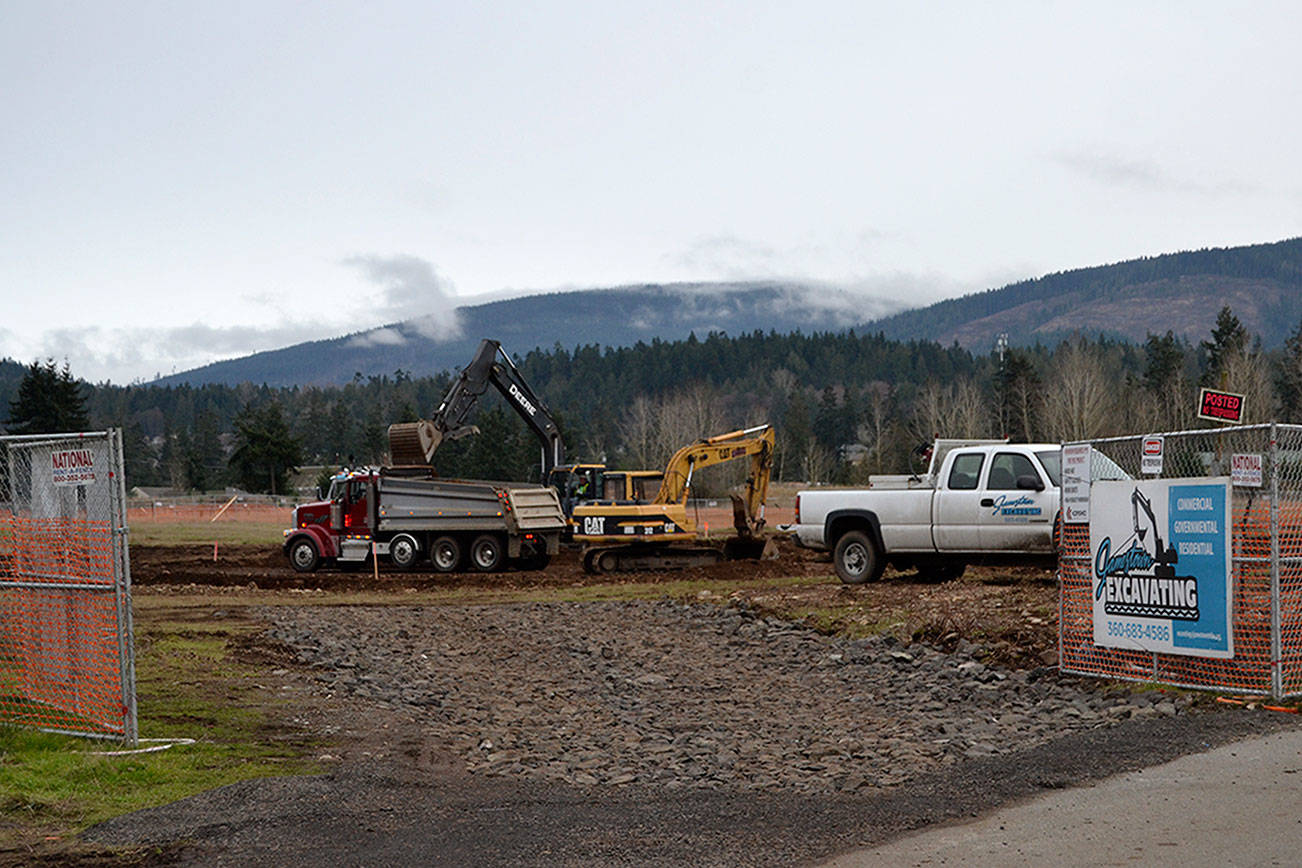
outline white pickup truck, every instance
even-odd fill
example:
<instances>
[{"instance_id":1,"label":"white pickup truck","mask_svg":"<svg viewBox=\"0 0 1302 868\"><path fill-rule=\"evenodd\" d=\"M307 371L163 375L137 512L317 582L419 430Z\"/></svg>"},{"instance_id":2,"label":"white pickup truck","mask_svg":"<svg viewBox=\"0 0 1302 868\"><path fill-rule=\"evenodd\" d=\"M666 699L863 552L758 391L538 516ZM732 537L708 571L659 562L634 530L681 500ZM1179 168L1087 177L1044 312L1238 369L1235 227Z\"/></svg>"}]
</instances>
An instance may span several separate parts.
<instances>
[{"instance_id":1,"label":"white pickup truck","mask_svg":"<svg viewBox=\"0 0 1302 868\"><path fill-rule=\"evenodd\" d=\"M842 582L856 584L879 578L888 561L899 570L915 567L938 579L958 578L971 561L1053 560L1055 552L1060 500L1060 445L1052 444L975 443L957 446L938 441L927 476L871 478L868 489L817 489L798 492L795 523L782 527L803 547L832 551L836 571ZM1113 464L1097 451L1094 458Z\"/></svg>"}]
</instances>

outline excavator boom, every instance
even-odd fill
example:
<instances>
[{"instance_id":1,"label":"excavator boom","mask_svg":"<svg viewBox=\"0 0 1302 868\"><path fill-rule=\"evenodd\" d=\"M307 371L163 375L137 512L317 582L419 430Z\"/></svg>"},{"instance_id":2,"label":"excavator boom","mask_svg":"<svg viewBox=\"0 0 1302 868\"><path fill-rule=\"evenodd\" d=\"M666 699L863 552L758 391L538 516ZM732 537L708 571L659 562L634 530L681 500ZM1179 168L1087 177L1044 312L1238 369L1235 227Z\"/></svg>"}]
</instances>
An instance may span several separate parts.
<instances>
[{"instance_id":1,"label":"excavator boom","mask_svg":"<svg viewBox=\"0 0 1302 868\"><path fill-rule=\"evenodd\" d=\"M459 374L431 419L391 425L388 431L391 461L396 465L432 464L434 455L444 440L453 440L479 431L466 423L467 418L489 385L493 385L532 429L542 445L542 479L546 480L549 470L564 461L564 448L558 425L545 404L533 391L497 341L483 339L470 363Z\"/></svg>"},{"instance_id":2,"label":"excavator boom","mask_svg":"<svg viewBox=\"0 0 1302 868\"><path fill-rule=\"evenodd\" d=\"M740 535L747 537L756 535L764 522L763 511L770 479L775 436L772 426L763 425L706 438L682 448L672 456L667 466L661 487L654 502L662 504L685 503L689 495L693 474L702 468L750 456L751 466L744 498L734 494L734 523Z\"/></svg>"}]
</instances>

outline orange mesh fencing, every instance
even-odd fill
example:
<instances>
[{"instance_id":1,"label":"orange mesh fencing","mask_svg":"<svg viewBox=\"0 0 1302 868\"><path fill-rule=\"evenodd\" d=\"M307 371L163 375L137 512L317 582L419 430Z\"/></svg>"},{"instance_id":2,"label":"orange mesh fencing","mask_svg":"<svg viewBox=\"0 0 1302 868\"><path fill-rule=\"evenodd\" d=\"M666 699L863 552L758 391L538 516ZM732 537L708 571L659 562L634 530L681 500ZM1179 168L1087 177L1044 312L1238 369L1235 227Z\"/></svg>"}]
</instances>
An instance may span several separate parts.
<instances>
[{"instance_id":1,"label":"orange mesh fencing","mask_svg":"<svg viewBox=\"0 0 1302 868\"><path fill-rule=\"evenodd\" d=\"M1066 672L1197 688L1286 696L1302 693L1302 426L1268 425L1218 431L1179 432L1164 435L1166 456L1162 478L1230 475L1228 457L1239 452L1264 456L1261 485L1233 486L1231 502L1231 619L1234 657L1230 659L1188 656L1094 645L1094 580L1088 523L1063 526L1059 563L1060 605L1060 668ZM1138 479L1141 438L1112 438L1091 444L1127 472Z\"/></svg>"},{"instance_id":2,"label":"orange mesh fencing","mask_svg":"<svg viewBox=\"0 0 1302 868\"><path fill-rule=\"evenodd\" d=\"M45 469L52 451L65 447L62 440L27 442L33 438L0 438L0 581L0 722L78 734L135 739L134 677L131 646L129 578L126 574L125 536L114 531L121 526L120 443L111 431L93 441L84 437L76 441L78 448L96 455L84 481L58 482Z\"/></svg>"},{"instance_id":3,"label":"orange mesh fencing","mask_svg":"<svg viewBox=\"0 0 1302 868\"><path fill-rule=\"evenodd\" d=\"M129 505L127 511L128 521L134 524L153 523L196 523L213 521L216 515L216 523L243 522L256 522L283 526L288 519L292 507L262 503L235 503L219 515L224 503L169 503Z\"/></svg>"}]
</instances>

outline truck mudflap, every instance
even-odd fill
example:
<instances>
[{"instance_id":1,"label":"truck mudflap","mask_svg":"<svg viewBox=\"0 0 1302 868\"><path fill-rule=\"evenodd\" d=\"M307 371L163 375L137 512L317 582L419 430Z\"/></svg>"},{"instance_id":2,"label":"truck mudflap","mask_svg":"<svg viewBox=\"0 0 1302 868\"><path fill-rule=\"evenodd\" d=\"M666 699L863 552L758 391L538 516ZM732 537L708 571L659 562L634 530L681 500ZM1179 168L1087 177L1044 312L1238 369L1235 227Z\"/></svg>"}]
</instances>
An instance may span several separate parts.
<instances>
[{"instance_id":1,"label":"truck mudflap","mask_svg":"<svg viewBox=\"0 0 1302 868\"><path fill-rule=\"evenodd\" d=\"M529 488L511 488L507 490L507 499L517 527L522 531L545 532L562 530L566 525L566 519L553 489L542 487Z\"/></svg>"}]
</instances>

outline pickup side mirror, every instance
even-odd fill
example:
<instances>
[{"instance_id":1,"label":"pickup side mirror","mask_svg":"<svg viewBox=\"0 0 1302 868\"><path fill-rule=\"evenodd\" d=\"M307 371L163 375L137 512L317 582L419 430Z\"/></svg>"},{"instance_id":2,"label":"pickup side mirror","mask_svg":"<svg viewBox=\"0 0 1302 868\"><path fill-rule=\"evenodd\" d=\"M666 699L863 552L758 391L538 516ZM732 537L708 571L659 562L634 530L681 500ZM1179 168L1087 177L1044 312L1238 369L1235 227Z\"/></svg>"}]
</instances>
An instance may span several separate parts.
<instances>
[{"instance_id":1,"label":"pickup side mirror","mask_svg":"<svg viewBox=\"0 0 1302 868\"><path fill-rule=\"evenodd\" d=\"M1017 477L1016 482L1017 489L1022 490L1044 491L1045 486L1035 474L1025 474Z\"/></svg>"}]
</instances>

